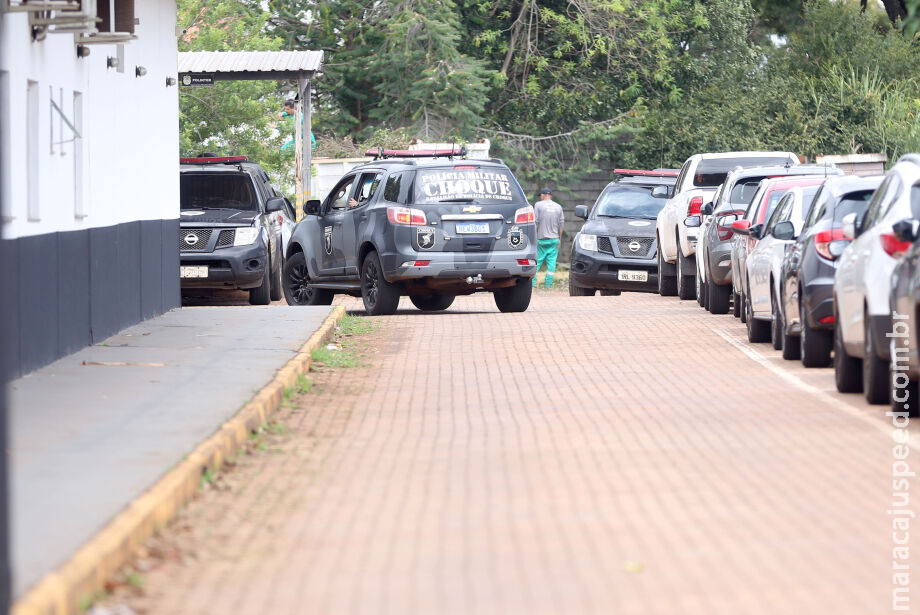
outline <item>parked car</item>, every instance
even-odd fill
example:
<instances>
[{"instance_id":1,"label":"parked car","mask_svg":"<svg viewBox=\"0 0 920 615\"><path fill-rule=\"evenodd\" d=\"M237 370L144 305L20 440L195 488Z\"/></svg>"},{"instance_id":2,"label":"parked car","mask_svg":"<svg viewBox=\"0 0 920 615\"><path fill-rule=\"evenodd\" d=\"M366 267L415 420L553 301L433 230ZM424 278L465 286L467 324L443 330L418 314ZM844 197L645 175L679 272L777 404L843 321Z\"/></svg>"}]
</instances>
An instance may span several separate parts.
<instances>
[{"instance_id":1,"label":"parked car","mask_svg":"<svg viewBox=\"0 0 920 615\"><path fill-rule=\"evenodd\" d=\"M281 226L282 253L286 255L291 235L293 234L293 230L297 223L296 213L294 207L289 200L285 197L282 209L278 212L279 216L279 222ZM283 196L276 188L275 190L276 195Z\"/></svg>"},{"instance_id":2,"label":"parked car","mask_svg":"<svg viewBox=\"0 0 920 615\"><path fill-rule=\"evenodd\" d=\"M835 329L834 344L834 364L837 389L842 392L864 392L869 403L887 403L889 399L889 339L886 335L891 329L890 297L892 272L898 260L910 247L910 243L899 239L893 231L894 224L908 218L920 219L920 194L915 186L920 180L920 155L911 154L902 157L887 173L869 203L864 215L860 217L854 212L842 217L843 237L856 239L841 254L834 282Z\"/></svg>"},{"instance_id":3,"label":"parked car","mask_svg":"<svg viewBox=\"0 0 920 615\"><path fill-rule=\"evenodd\" d=\"M573 240L570 264L569 290L570 296L593 296L598 289L603 294L618 294L622 291L637 291L656 292L658 288L657 249L654 226L658 213L664 205L667 194L652 195L656 188L663 187L669 190L674 185L678 170L660 169L652 171L615 169L620 178L606 185L589 212L587 205L576 206L574 215L586 221Z\"/></svg>"},{"instance_id":4,"label":"parked car","mask_svg":"<svg viewBox=\"0 0 920 615\"><path fill-rule=\"evenodd\" d=\"M900 241L911 242L911 247L895 266L891 280L890 307L892 318L892 336L889 340L889 352L891 376L891 412L908 412L911 418L920 414L920 339L920 321L918 317L920 304L920 221L912 218L894 224L893 231ZM911 187L912 193L919 188Z\"/></svg>"},{"instance_id":5,"label":"parked car","mask_svg":"<svg viewBox=\"0 0 920 615\"><path fill-rule=\"evenodd\" d=\"M696 252L697 266L697 288L704 295L701 304L714 314L728 313L732 296L732 281L731 252L734 233L731 224L743 216L756 193L762 180L776 177L810 175L843 174L839 168L796 164L779 166L739 167L731 171L713 201L704 205L701 211L702 220ZM696 220L688 219L688 223L694 224Z\"/></svg>"},{"instance_id":6,"label":"parked car","mask_svg":"<svg viewBox=\"0 0 920 615\"><path fill-rule=\"evenodd\" d=\"M696 269L694 255L697 238L697 228L687 227L683 222L687 217L699 214L704 203L710 201L718 186L724 182L728 172L736 166L744 166L797 164L798 158L790 152L728 152L718 153L696 154L687 159L682 167L674 188L673 194L657 217L656 226L659 272L659 293L664 296L677 294L682 300L695 298L695 279Z\"/></svg>"},{"instance_id":7,"label":"parked car","mask_svg":"<svg viewBox=\"0 0 920 615\"><path fill-rule=\"evenodd\" d=\"M786 251L802 227L805 215L820 186L813 178L798 180L806 185L792 186L778 203L775 210L761 232L759 240L747 258L745 271L747 291L745 304L748 339L752 342L772 341L774 349L783 350L784 337L781 332L785 329L778 308L782 265ZM797 343L793 349L792 344L786 352L792 353L797 351ZM817 182L823 182L825 178L820 178Z\"/></svg>"},{"instance_id":8,"label":"parked car","mask_svg":"<svg viewBox=\"0 0 920 615\"><path fill-rule=\"evenodd\" d=\"M264 305L281 298L282 249L281 228L277 215L283 208L286 199L276 194L264 169L244 156L223 157L206 156L180 159L180 226L179 239L181 288L232 289L248 289L250 304Z\"/></svg>"},{"instance_id":9,"label":"parked car","mask_svg":"<svg viewBox=\"0 0 920 615\"><path fill-rule=\"evenodd\" d=\"M784 332L788 342L797 342L802 363L807 367L830 366L834 324L833 287L838 258L850 241L843 237L842 220L847 214L854 213L862 217L875 190L883 180L881 176L871 177L844 176L828 178L821 187L805 219L802 230L789 250L782 267L780 312L786 328ZM784 351L784 355L793 358L795 353Z\"/></svg>"},{"instance_id":10,"label":"parked car","mask_svg":"<svg viewBox=\"0 0 920 615\"><path fill-rule=\"evenodd\" d=\"M791 178L785 177L766 179L761 182L743 217L731 223L735 235L732 239L731 260L733 295L733 302L735 306L735 316L740 318L746 325L747 319L744 307L746 302L747 287L746 264L747 257L754 248L761 237L764 225L771 217L779 201L790 188L798 185L805 186L819 184L824 181L824 176Z\"/></svg>"},{"instance_id":11,"label":"parked car","mask_svg":"<svg viewBox=\"0 0 920 615\"><path fill-rule=\"evenodd\" d=\"M290 241L284 273L284 293L291 305L329 304L336 292L362 297L368 315L394 314L401 295L408 295L417 308L428 311L448 309L456 296L483 291L492 292L500 312L526 311L531 299L531 280L536 272L536 236L533 210L511 170L500 160L470 160L459 158L454 150L428 151L368 151L379 159L354 168L341 179L325 199L306 202L304 219L296 226Z\"/></svg>"}]
</instances>

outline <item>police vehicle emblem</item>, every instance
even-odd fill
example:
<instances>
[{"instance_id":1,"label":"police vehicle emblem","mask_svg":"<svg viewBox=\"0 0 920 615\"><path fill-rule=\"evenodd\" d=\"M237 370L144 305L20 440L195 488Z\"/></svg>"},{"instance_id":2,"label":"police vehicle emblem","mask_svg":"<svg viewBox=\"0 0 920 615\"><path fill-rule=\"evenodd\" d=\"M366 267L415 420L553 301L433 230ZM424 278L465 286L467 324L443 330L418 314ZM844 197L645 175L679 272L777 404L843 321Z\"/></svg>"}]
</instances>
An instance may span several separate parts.
<instances>
[{"instance_id":1,"label":"police vehicle emblem","mask_svg":"<svg viewBox=\"0 0 920 615\"><path fill-rule=\"evenodd\" d=\"M432 227L417 227L417 242L420 249L427 250L435 246L435 229Z\"/></svg>"},{"instance_id":2,"label":"police vehicle emblem","mask_svg":"<svg viewBox=\"0 0 920 615\"><path fill-rule=\"evenodd\" d=\"M509 230L508 237L508 241L509 245L513 250L519 247L524 243L524 238L522 230L518 227L513 227Z\"/></svg>"},{"instance_id":3,"label":"police vehicle emblem","mask_svg":"<svg viewBox=\"0 0 920 615\"><path fill-rule=\"evenodd\" d=\"M332 236L333 226L325 226L324 229L324 249L327 254L331 255L333 250L332 247Z\"/></svg>"}]
</instances>

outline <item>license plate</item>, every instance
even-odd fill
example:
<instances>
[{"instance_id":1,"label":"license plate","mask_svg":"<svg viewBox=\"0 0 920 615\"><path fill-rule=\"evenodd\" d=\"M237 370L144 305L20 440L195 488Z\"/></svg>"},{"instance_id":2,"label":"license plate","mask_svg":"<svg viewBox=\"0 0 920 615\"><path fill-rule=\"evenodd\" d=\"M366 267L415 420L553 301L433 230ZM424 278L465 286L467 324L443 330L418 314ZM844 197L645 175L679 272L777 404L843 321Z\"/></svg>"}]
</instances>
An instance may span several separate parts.
<instances>
[{"instance_id":1,"label":"license plate","mask_svg":"<svg viewBox=\"0 0 920 615\"><path fill-rule=\"evenodd\" d=\"M648 272L644 271L638 271L618 270L618 281L644 282L648 282Z\"/></svg>"},{"instance_id":2,"label":"license plate","mask_svg":"<svg viewBox=\"0 0 920 615\"><path fill-rule=\"evenodd\" d=\"M488 234L490 231L488 222L473 222L471 223L457 223L456 228L457 234Z\"/></svg>"},{"instance_id":3,"label":"license plate","mask_svg":"<svg viewBox=\"0 0 920 615\"><path fill-rule=\"evenodd\" d=\"M208 266L180 266L180 278L208 278Z\"/></svg>"}]
</instances>

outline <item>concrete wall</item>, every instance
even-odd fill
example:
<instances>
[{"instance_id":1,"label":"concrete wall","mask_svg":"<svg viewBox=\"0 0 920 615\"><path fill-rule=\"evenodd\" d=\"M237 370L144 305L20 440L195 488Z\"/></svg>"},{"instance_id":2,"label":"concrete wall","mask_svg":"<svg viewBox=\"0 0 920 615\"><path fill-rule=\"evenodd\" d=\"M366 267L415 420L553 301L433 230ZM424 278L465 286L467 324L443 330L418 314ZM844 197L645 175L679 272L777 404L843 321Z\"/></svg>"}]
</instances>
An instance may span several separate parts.
<instances>
[{"instance_id":1,"label":"concrete wall","mask_svg":"<svg viewBox=\"0 0 920 615\"><path fill-rule=\"evenodd\" d=\"M166 79L177 75L176 0L138 0L135 5L137 39L123 44L94 44L88 57L78 58L74 34L50 34L43 40L33 41L27 13L0 13L0 218L2 222L2 257L6 286L0 294L4 317L0 325L3 364L14 378L179 304L178 257L179 182L178 171L178 86L167 87ZM108 57L121 57L120 68L107 68ZM147 70L144 76L135 75L138 66Z\"/></svg>"}]
</instances>

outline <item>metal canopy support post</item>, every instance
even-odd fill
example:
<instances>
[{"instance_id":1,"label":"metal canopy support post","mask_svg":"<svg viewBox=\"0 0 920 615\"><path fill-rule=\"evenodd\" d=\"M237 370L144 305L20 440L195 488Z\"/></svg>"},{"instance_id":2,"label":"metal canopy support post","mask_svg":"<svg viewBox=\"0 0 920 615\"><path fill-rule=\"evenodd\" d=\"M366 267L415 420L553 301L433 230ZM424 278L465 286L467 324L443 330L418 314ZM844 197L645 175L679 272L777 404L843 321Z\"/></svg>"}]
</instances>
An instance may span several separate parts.
<instances>
[{"instance_id":1,"label":"metal canopy support post","mask_svg":"<svg viewBox=\"0 0 920 615\"><path fill-rule=\"evenodd\" d=\"M312 107L311 100L312 86L311 79L301 76L298 80L300 97L297 112L297 124L302 127L296 134L295 138L297 173L297 184L296 188L297 212L298 220L303 216L303 205L312 195L311 189L312 169L312 139L307 142L307 136L312 134Z\"/></svg>"}]
</instances>

